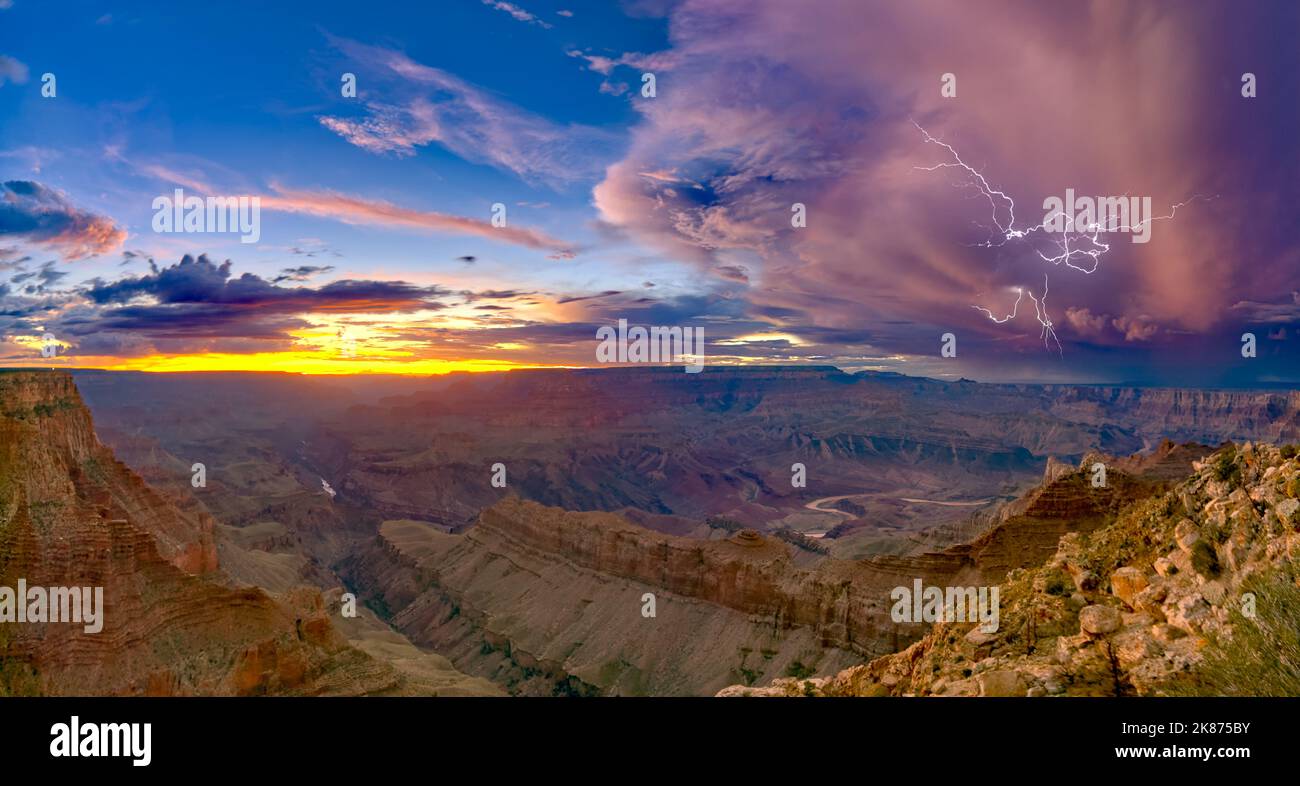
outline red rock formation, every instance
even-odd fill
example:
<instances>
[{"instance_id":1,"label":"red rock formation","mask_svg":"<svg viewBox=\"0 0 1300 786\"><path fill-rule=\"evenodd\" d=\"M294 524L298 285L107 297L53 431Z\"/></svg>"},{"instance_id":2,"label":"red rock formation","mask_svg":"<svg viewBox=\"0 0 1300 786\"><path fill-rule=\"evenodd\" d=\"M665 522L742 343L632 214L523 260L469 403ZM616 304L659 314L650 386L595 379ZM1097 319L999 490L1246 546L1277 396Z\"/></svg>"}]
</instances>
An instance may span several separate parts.
<instances>
[{"instance_id":1,"label":"red rock formation","mask_svg":"<svg viewBox=\"0 0 1300 786\"><path fill-rule=\"evenodd\" d=\"M707 693L750 667L732 665L733 652L720 641L735 641L736 651L767 649L774 658L834 661L888 653L924 634L927 624L895 624L890 617L890 590L915 582L941 586L986 586L999 583L1010 569L1039 564L1054 552L1063 533L1095 529L1124 502L1165 487L1163 481L1129 474L1115 465L1104 488L1094 488L1081 470L1058 471L976 541L939 552L851 561L824 558L811 568L797 566L786 543L745 530L722 541L677 537L644 529L613 513L569 512L510 497L482 513L477 524L462 535L441 534L430 527L386 525L375 545L347 568L353 581L394 612L394 622L414 640L448 653L462 669L503 680L500 652L513 653L513 665L544 670L558 680L577 678L592 691ZM691 608L690 622L644 625L636 613L643 592L656 594L660 614L679 606ZM639 680L630 685L609 663L627 663ZM696 664L685 678L676 657ZM629 647L630 636L643 646Z\"/></svg>"},{"instance_id":2,"label":"red rock formation","mask_svg":"<svg viewBox=\"0 0 1300 786\"><path fill-rule=\"evenodd\" d=\"M390 669L354 649L334 631L316 592L308 590L282 602L255 588L235 589L219 584L211 521L187 517L170 506L99 444L70 376L61 372L0 372L0 586L15 587L21 578L30 586L103 587L102 631L88 634L84 625L64 622L0 622L0 694L151 694L354 693L400 690L401 679Z\"/></svg>"}]
</instances>

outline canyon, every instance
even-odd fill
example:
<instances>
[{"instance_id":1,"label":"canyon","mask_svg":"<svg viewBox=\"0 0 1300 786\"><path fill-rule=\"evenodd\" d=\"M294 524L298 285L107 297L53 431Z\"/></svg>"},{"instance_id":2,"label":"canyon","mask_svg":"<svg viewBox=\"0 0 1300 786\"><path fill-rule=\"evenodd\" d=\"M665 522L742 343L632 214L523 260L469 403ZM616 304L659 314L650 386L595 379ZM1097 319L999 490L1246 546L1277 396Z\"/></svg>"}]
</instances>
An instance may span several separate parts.
<instances>
[{"instance_id":1,"label":"canyon","mask_svg":"<svg viewBox=\"0 0 1300 786\"><path fill-rule=\"evenodd\" d=\"M702 695L846 673L924 642L933 626L890 619L890 591L897 586L997 586L1052 559L1063 541L1111 527L1122 511L1174 489L1223 441L1285 442L1300 436L1300 402L1294 392L1194 391L949 382L813 367L753 367L684 374L662 369L508 372L429 379L297 377L277 374L157 374L32 371L0 372L0 584L103 586L107 613L100 635L44 623L3 626L3 691L11 693L578 695ZM1099 461L1108 467L1105 485L1095 486L1089 468ZM492 485L492 465L507 468L506 488ZM355 618L340 613L351 594L360 601ZM792 482L795 463L806 468L806 484Z\"/></svg>"},{"instance_id":2,"label":"canyon","mask_svg":"<svg viewBox=\"0 0 1300 786\"><path fill-rule=\"evenodd\" d=\"M1296 566L1300 547L1300 447L1247 444L1226 446L1193 464L1193 473L1166 491L1136 499L1093 531L1067 533L1044 563L1008 572L1004 580L1003 626L993 633L963 623L939 622L908 648L828 676L805 679L779 678L764 686L734 685L719 692L721 696L1293 696L1300 688L1295 669L1297 650L1295 614L1300 595Z\"/></svg>"},{"instance_id":3,"label":"canyon","mask_svg":"<svg viewBox=\"0 0 1300 786\"><path fill-rule=\"evenodd\" d=\"M0 694L105 695L427 694L442 691L494 694L495 687L455 671L443 660L440 670L403 670L353 644L335 624L327 598L317 589L303 584L276 594L232 580L219 566L216 520L202 511L181 512L122 463L96 438L91 417L68 373L46 371L0 372L0 583L102 588L102 630L90 632L81 626L48 621L0 624ZM375 620L372 631L357 631L358 644L367 645L383 630Z\"/></svg>"}]
</instances>

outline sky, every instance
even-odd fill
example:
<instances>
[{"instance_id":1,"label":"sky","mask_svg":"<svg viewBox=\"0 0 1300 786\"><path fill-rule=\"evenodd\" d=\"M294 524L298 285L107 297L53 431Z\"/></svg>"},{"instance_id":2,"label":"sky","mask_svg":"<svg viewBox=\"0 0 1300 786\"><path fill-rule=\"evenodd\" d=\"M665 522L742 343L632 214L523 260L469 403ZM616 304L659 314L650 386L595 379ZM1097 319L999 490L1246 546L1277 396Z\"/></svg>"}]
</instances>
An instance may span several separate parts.
<instances>
[{"instance_id":1,"label":"sky","mask_svg":"<svg viewBox=\"0 0 1300 786\"><path fill-rule=\"evenodd\" d=\"M424 4L320 2L292 10L236 0L222 4L0 1L0 366L425 374L540 366L597 366L598 329L618 324L703 329L707 364L814 363L956 380L1294 388L1300 380L1300 48L1300 6L1292 2L871 2L867 0L626 0L619 2L456 0ZM178 188L185 197L257 199L256 232L180 231L157 222ZM1132 198L1151 208L1098 232L1053 221L1047 198Z\"/></svg>"}]
</instances>

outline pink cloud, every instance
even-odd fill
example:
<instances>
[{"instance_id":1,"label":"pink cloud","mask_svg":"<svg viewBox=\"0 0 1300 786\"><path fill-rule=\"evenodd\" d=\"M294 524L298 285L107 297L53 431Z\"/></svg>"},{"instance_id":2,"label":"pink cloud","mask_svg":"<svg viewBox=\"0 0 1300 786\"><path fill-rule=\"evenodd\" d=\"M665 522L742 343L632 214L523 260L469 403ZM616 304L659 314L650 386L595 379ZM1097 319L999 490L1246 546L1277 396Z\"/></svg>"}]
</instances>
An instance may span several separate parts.
<instances>
[{"instance_id":1,"label":"pink cloud","mask_svg":"<svg viewBox=\"0 0 1300 786\"><path fill-rule=\"evenodd\" d=\"M487 221L433 211L420 211L377 200L370 200L329 191L295 190L274 186L275 195L261 197L261 206L265 209L308 214L355 224L368 224L470 235L549 252L553 258L571 258L576 254L575 246L534 229L511 226L496 227Z\"/></svg>"},{"instance_id":2,"label":"pink cloud","mask_svg":"<svg viewBox=\"0 0 1300 786\"><path fill-rule=\"evenodd\" d=\"M669 12L674 90L661 83L657 99L633 102L643 118L623 159L609 166L592 195L603 220L666 253L696 262L712 275L743 258L752 281L745 297L772 322L840 329L869 325L878 342L929 354L943 329L1001 340L1002 352L1043 353L1031 304L1012 325L996 325L971 305L1010 308L1001 295L1017 285L1041 295L1044 272L1051 278L1046 312L1082 337L1115 344L1214 330L1231 316L1231 304L1294 286L1295 252L1279 252L1291 214L1278 193L1255 193L1283 161L1295 165L1298 153L1278 140L1265 155L1229 140L1240 133L1239 96L1210 92L1249 44L1248 34L1223 23L1224 6L1186 15L1173 3L1100 3L1051 8L1028 2L957 4L927 0L907 4L827 0L812 14L797 3L687 0ZM943 160L941 149L925 144L913 120L954 145L1015 200L1022 225L1042 219L1042 199L1071 187L1091 195L1148 194L1158 212L1197 193L1224 197L1180 210L1176 220L1157 224L1145 246L1120 235L1094 275L1045 264L1030 247L978 248L990 236L974 224L990 224L989 205L949 170L918 171ZM576 52L596 72L609 74L625 60ZM1191 62L1186 51L1208 35L1220 44ZM942 98L940 76L957 76L958 98ZM807 227L791 226L792 204L806 205ZM670 173L692 187L646 173Z\"/></svg>"},{"instance_id":3,"label":"pink cloud","mask_svg":"<svg viewBox=\"0 0 1300 786\"><path fill-rule=\"evenodd\" d=\"M1112 320L1113 326L1123 334L1125 341L1149 341L1158 331L1158 326L1152 323L1139 318L1119 317Z\"/></svg>"},{"instance_id":4,"label":"pink cloud","mask_svg":"<svg viewBox=\"0 0 1300 786\"><path fill-rule=\"evenodd\" d=\"M10 239L54 249L67 259L72 260L112 252L121 247L127 236L126 231L116 226L112 219L77 207L62 192L37 182L16 180L0 183L0 239Z\"/></svg>"}]
</instances>

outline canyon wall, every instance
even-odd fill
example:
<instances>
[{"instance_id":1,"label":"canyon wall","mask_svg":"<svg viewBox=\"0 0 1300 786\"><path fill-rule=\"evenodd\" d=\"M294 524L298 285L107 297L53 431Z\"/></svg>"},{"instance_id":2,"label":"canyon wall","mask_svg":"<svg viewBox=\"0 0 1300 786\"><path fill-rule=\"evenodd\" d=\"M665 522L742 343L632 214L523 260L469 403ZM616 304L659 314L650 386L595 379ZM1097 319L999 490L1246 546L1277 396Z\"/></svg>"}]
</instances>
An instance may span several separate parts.
<instances>
[{"instance_id":1,"label":"canyon wall","mask_svg":"<svg viewBox=\"0 0 1300 786\"><path fill-rule=\"evenodd\" d=\"M746 529L716 541L677 537L644 529L612 513L564 511L511 497L484 511L475 525L459 535L417 521L386 521L376 539L338 569L364 596L388 611L394 624L414 642L447 654L460 669L495 680L517 693L708 694L737 679L751 684L790 673L833 672L835 665L890 653L926 633L928 625L892 621L890 590L921 580L927 586L986 586L998 584L1010 570L1036 565L1053 553L1062 534L1094 530L1126 502L1165 487L1165 481L1138 474L1131 475L1116 467L1104 488L1094 488L1083 470L1058 471L976 541L937 552L851 561L826 558L801 567L788 544ZM643 616L646 594L655 596L655 617Z\"/></svg>"},{"instance_id":2,"label":"canyon wall","mask_svg":"<svg viewBox=\"0 0 1300 786\"><path fill-rule=\"evenodd\" d=\"M257 587L234 587L218 569L210 519L180 513L120 462L99 441L70 376L60 371L0 372L0 585L16 589L21 578L30 587L102 587L102 631L88 632L85 624L64 621L0 622L0 694L135 695L205 694L211 695L411 693L423 687L391 666L350 645L334 626L320 591L302 586L273 597Z\"/></svg>"}]
</instances>

